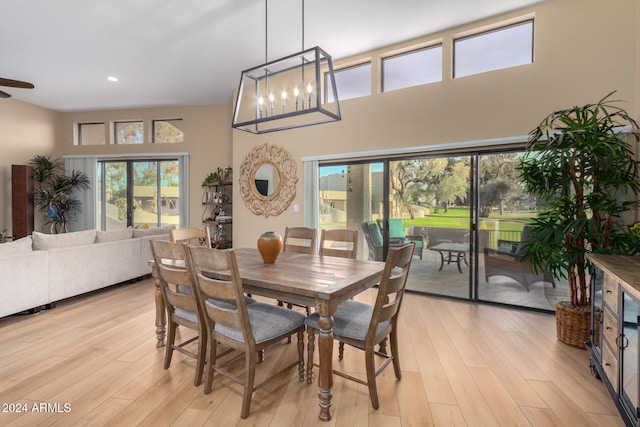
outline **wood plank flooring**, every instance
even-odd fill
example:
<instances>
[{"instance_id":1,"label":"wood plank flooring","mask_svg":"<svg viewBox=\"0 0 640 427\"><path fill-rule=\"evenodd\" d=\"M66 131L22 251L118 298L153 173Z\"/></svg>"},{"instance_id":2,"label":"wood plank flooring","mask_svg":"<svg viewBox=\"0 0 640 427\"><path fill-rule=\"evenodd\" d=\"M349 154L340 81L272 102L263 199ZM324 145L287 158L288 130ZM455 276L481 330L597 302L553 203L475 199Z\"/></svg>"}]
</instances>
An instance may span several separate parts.
<instances>
[{"instance_id":1,"label":"wood plank flooring","mask_svg":"<svg viewBox=\"0 0 640 427\"><path fill-rule=\"evenodd\" d=\"M295 370L255 393L249 419L240 420L241 387L217 376L212 393L205 396L202 386L193 387L195 361L175 351L170 369L162 369L164 349L156 348L152 278L140 282L122 285L59 303L57 308L34 315L11 316L0 320L0 425L5 426L242 426L536 426L624 426L602 383L590 375L587 352L556 342L554 316L407 294L401 314L400 354L403 378L397 382L390 366L377 378L381 405L378 411L371 408L366 387L335 376L333 394L332 420L324 424L318 420L317 386L298 382ZM295 359L295 344L283 343L268 351L264 362L258 366L258 373ZM334 365L364 378L363 353L347 347L343 361ZM371 303L375 290L369 290L357 299Z\"/></svg>"}]
</instances>

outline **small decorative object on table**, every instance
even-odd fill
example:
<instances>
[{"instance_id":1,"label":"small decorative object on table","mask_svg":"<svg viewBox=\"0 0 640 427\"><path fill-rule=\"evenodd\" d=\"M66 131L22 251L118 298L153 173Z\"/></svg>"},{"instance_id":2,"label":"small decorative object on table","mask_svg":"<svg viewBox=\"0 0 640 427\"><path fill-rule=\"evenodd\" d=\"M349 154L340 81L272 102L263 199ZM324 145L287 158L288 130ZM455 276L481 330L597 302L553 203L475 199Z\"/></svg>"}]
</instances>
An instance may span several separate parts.
<instances>
[{"instance_id":1,"label":"small decorative object on table","mask_svg":"<svg viewBox=\"0 0 640 427\"><path fill-rule=\"evenodd\" d=\"M275 262L282 248L283 243L281 235L276 232L269 231L262 234L258 239L257 246L260 253L263 259L264 263L270 264Z\"/></svg>"}]
</instances>

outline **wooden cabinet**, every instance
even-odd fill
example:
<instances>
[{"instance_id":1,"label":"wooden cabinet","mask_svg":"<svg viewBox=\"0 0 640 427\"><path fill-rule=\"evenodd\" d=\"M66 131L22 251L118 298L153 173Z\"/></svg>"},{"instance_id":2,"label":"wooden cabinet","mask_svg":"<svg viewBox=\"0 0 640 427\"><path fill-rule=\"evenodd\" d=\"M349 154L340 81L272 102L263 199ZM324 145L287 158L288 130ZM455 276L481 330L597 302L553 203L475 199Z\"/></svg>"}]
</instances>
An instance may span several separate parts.
<instances>
[{"instance_id":1,"label":"wooden cabinet","mask_svg":"<svg viewBox=\"0 0 640 427\"><path fill-rule=\"evenodd\" d=\"M638 331L640 320L639 316L640 298L640 257L630 257L611 255L590 254L588 257L593 266L591 278L592 314L591 341L587 343L592 371L595 376L602 379L627 426L638 426L640 417L640 383L638 379L638 370L640 366L639 352L640 348Z\"/></svg>"},{"instance_id":2,"label":"wooden cabinet","mask_svg":"<svg viewBox=\"0 0 640 427\"><path fill-rule=\"evenodd\" d=\"M203 184L203 196L202 200L203 210L203 214L202 218L203 224L209 228L213 246L220 249L232 248L232 182L223 181L209 184Z\"/></svg>"},{"instance_id":3,"label":"wooden cabinet","mask_svg":"<svg viewBox=\"0 0 640 427\"><path fill-rule=\"evenodd\" d=\"M12 234L14 240L31 234L34 229L34 191L33 168L27 165L12 165Z\"/></svg>"}]
</instances>

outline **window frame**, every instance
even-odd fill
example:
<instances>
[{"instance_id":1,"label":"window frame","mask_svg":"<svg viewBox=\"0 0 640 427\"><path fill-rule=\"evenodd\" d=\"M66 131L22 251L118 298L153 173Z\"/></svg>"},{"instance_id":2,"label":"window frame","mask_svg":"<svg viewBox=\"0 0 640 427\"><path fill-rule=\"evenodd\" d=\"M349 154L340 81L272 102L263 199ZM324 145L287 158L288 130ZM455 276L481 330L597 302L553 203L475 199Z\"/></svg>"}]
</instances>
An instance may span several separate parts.
<instances>
[{"instance_id":1,"label":"window frame","mask_svg":"<svg viewBox=\"0 0 640 427\"><path fill-rule=\"evenodd\" d=\"M113 124L112 128L113 130L113 141L114 145L141 145L145 143L145 121L137 119L132 119L128 120L117 120L112 122ZM141 143L126 144L128 143L119 143L117 126L120 124L130 124L132 123L140 123L142 126L142 134Z\"/></svg>"},{"instance_id":2,"label":"window frame","mask_svg":"<svg viewBox=\"0 0 640 427\"><path fill-rule=\"evenodd\" d=\"M443 80L442 68L444 47L442 42L438 42L433 44L415 47L405 51L388 55L380 58L380 85L382 93L417 86L435 83ZM407 56L434 49L439 49L441 50L440 61L440 79L438 80L410 85L387 90L385 87L385 62L388 60L392 60L403 56Z\"/></svg>"},{"instance_id":3,"label":"window frame","mask_svg":"<svg viewBox=\"0 0 640 427\"><path fill-rule=\"evenodd\" d=\"M535 18L528 18L523 20L503 25L497 26L493 28L458 37L452 37L452 48L451 52L452 66L451 71L453 79L504 69L510 68L517 66L531 64L534 62L535 32ZM456 76L456 46L458 42L480 37L517 27L531 24L530 62L514 65L504 66L500 67L464 75L460 76Z\"/></svg>"},{"instance_id":4,"label":"window frame","mask_svg":"<svg viewBox=\"0 0 640 427\"><path fill-rule=\"evenodd\" d=\"M165 122L171 124L171 122L179 122L184 124L184 120L178 116L173 118L155 119L151 119L151 136L152 140L151 141L152 144L175 144L184 142L184 130L180 129L182 133L182 140L175 142L158 142L156 138L156 122ZM176 127L178 126L173 126Z\"/></svg>"},{"instance_id":5,"label":"window frame","mask_svg":"<svg viewBox=\"0 0 640 427\"><path fill-rule=\"evenodd\" d=\"M106 127L106 123L102 121L95 122L81 122L76 124L76 133L77 131L76 140L76 145L81 146L96 146L107 145L107 141L105 137L104 138ZM102 125L102 130L103 138L101 144L82 144L82 135L83 134L82 129L83 126L89 126L91 125Z\"/></svg>"},{"instance_id":6,"label":"window frame","mask_svg":"<svg viewBox=\"0 0 640 427\"><path fill-rule=\"evenodd\" d=\"M336 84L336 90L338 93L338 97L339 101L347 99L353 99L367 96L371 96L372 92L371 87L371 79L373 68L372 61L370 60L359 62L359 63L347 66L337 69L335 69L333 73L335 78L340 72L346 72L362 67L369 66L369 90L367 94L360 95L344 98L340 96L337 81ZM329 101L329 94L333 92L328 89L328 77L329 73L325 71L323 78L324 90L323 103L331 103L336 101L334 100Z\"/></svg>"}]
</instances>

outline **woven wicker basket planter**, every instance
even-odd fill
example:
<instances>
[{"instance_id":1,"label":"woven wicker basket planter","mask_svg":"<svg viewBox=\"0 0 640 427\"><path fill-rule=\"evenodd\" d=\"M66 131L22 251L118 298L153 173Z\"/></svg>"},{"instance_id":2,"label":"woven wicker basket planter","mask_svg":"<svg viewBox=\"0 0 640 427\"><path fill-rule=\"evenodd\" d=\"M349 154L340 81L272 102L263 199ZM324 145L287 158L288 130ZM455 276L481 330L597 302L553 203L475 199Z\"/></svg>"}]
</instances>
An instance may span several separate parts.
<instances>
[{"instance_id":1,"label":"woven wicker basket planter","mask_svg":"<svg viewBox=\"0 0 640 427\"><path fill-rule=\"evenodd\" d=\"M585 349L585 343L591 339L590 335L591 321L591 310L590 306L580 307L572 306L570 302L566 301L560 301L556 303L556 315L557 337L559 341L572 346Z\"/></svg>"}]
</instances>

